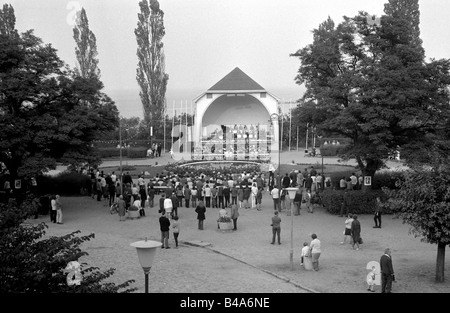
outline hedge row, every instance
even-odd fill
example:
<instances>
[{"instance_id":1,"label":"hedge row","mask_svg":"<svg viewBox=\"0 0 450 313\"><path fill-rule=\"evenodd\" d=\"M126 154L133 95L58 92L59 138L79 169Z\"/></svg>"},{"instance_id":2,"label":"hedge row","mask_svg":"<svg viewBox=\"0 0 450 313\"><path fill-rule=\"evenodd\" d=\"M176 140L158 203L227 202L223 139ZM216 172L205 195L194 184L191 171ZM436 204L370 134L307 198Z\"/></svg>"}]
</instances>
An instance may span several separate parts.
<instances>
[{"instance_id":1,"label":"hedge row","mask_svg":"<svg viewBox=\"0 0 450 313\"><path fill-rule=\"evenodd\" d=\"M123 148L122 151L122 155L123 157L132 158L146 158L147 156L147 148L145 147L132 147L128 148ZM98 151L100 158L120 157L120 149L116 148L98 148Z\"/></svg>"},{"instance_id":2,"label":"hedge row","mask_svg":"<svg viewBox=\"0 0 450 313\"><path fill-rule=\"evenodd\" d=\"M74 195L80 195L83 189L87 188L91 183L91 179L87 176L79 173L73 172L63 172L56 176L42 176L37 178L38 193L42 195L45 194Z\"/></svg>"},{"instance_id":3,"label":"hedge row","mask_svg":"<svg viewBox=\"0 0 450 313\"><path fill-rule=\"evenodd\" d=\"M320 147L320 152L322 156L337 156L341 154L344 154L346 149L347 149L347 145L324 145Z\"/></svg>"},{"instance_id":4,"label":"hedge row","mask_svg":"<svg viewBox=\"0 0 450 313\"><path fill-rule=\"evenodd\" d=\"M395 185L396 181L403 178L403 172L395 171L384 171L382 172L377 172L374 177L372 181L372 189L377 190L381 190L383 186L391 189L396 189ZM355 169L348 168L348 170L326 174L325 176L331 177L332 188L336 189L340 189L340 180L342 177L349 178L352 173L358 174L362 173Z\"/></svg>"},{"instance_id":5,"label":"hedge row","mask_svg":"<svg viewBox=\"0 0 450 313\"><path fill-rule=\"evenodd\" d=\"M357 190L347 192L350 199L350 203L348 211L354 214L373 214L375 210L376 197L380 196L381 200L384 201L386 200L386 195L380 190L367 190L365 191ZM344 199L344 195L345 191L339 190L326 189L321 195L322 199L322 203L328 212L336 215L340 214L340 212ZM392 214L392 211L388 209L383 209L383 214Z\"/></svg>"}]
</instances>

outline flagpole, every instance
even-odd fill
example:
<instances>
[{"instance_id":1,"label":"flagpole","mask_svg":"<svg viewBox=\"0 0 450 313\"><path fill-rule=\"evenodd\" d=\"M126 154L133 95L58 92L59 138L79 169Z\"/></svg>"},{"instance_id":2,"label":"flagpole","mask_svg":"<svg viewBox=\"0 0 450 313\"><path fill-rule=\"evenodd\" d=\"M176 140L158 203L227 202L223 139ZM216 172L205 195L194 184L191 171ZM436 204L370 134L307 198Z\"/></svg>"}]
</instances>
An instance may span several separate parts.
<instances>
[{"instance_id":1,"label":"flagpole","mask_svg":"<svg viewBox=\"0 0 450 313\"><path fill-rule=\"evenodd\" d=\"M166 120L167 106L167 102L165 98L164 100L164 105L163 122L163 141L164 139L163 146L165 152L166 150Z\"/></svg>"},{"instance_id":2,"label":"flagpole","mask_svg":"<svg viewBox=\"0 0 450 313\"><path fill-rule=\"evenodd\" d=\"M173 102L173 107L172 111L173 115L172 122L171 140L172 147L171 145L172 152L173 150L173 138L172 133L174 128L175 118L176 111L175 110L175 99Z\"/></svg>"},{"instance_id":3,"label":"flagpole","mask_svg":"<svg viewBox=\"0 0 450 313\"><path fill-rule=\"evenodd\" d=\"M289 101L289 111L290 115L289 128L289 151L291 151L291 127L292 121L291 106L291 98Z\"/></svg>"},{"instance_id":4,"label":"flagpole","mask_svg":"<svg viewBox=\"0 0 450 313\"><path fill-rule=\"evenodd\" d=\"M184 151L185 153L187 152L188 140L188 100L186 100L186 114L185 112L186 120L186 134L184 134L186 138L186 143Z\"/></svg>"}]
</instances>

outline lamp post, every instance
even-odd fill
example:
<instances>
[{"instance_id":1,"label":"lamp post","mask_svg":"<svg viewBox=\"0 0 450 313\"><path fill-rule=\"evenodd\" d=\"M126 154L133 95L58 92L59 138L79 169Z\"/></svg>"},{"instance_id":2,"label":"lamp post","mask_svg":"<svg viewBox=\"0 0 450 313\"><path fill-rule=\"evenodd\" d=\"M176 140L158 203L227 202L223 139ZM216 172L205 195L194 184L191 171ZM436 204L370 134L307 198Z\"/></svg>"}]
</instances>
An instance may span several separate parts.
<instances>
[{"instance_id":1,"label":"lamp post","mask_svg":"<svg viewBox=\"0 0 450 313\"><path fill-rule=\"evenodd\" d=\"M148 287L149 281L148 277L157 249L163 244L160 242L153 241L145 239L145 241L143 240L132 243L130 245L136 248L138 256L139 261L144 271L145 277L145 293L148 293Z\"/></svg>"},{"instance_id":2,"label":"lamp post","mask_svg":"<svg viewBox=\"0 0 450 313\"><path fill-rule=\"evenodd\" d=\"M293 206L291 202L290 209L291 207L291 237L290 256L290 262L291 270L295 269L294 268L293 263L293 221ZM296 193L299 188L295 187L289 187L284 189L288 191L288 192L290 200L292 199L292 201L296 198L295 197Z\"/></svg>"}]
</instances>

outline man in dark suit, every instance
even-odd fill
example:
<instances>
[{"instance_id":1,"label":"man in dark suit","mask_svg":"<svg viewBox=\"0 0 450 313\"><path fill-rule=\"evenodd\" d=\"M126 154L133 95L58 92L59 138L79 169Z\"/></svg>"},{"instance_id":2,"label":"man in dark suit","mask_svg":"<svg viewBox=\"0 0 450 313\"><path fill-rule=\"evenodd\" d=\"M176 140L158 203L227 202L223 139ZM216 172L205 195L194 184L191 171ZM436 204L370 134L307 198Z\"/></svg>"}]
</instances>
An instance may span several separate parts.
<instances>
[{"instance_id":1,"label":"man in dark suit","mask_svg":"<svg viewBox=\"0 0 450 313\"><path fill-rule=\"evenodd\" d=\"M385 251L384 255L382 255L380 260L381 274L381 293L391 293L392 283L395 279L394 272L392 264L391 251L388 247Z\"/></svg>"}]
</instances>

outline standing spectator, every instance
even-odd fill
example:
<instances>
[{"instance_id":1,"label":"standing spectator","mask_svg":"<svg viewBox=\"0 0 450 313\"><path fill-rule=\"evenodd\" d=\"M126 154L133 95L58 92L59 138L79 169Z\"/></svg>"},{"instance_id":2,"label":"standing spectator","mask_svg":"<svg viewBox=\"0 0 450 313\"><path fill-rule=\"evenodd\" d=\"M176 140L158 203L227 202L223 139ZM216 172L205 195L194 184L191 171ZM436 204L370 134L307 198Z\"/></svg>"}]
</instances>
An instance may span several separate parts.
<instances>
[{"instance_id":1,"label":"standing spectator","mask_svg":"<svg viewBox=\"0 0 450 313\"><path fill-rule=\"evenodd\" d=\"M259 187L261 188L258 188L256 196L256 207L258 211L259 211L263 210L261 209L262 201L262 195L263 187Z\"/></svg>"},{"instance_id":2,"label":"standing spectator","mask_svg":"<svg viewBox=\"0 0 450 313\"><path fill-rule=\"evenodd\" d=\"M56 223L57 210L56 195L52 195L51 200L51 205L50 218L51 222Z\"/></svg>"},{"instance_id":3,"label":"standing spectator","mask_svg":"<svg viewBox=\"0 0 450 313\"><path fill-rule=\"evenodd\" d=\"M318 173L316 177L317 192L319 193L323 191L324 188L323 181L324 180L322 174Z\"/></svg>"},{"instance_id":4,"label":"standing spectator","mask_svg":"<svg viewBox=\"0 0 450 313\"><path fill-rule=\"evenodd\" d=\"M306 178L305 179L305 184L304 182L305 189L307 189L311 190L313 182L313 180L310 174L307 174Z\"/></svg>"},{"instance_id":5,"label":"standing spectator","mask_svg":"<svg viewBox=\"0 0 450 313\"><path fill-rule=\"evenodd\" d=\"M172 229L175 242L175 247L178 248L178 239L180 228L179 220L178 216L174 216L172 225Z\"/></svg>"},{"instance_id":6,"label":"standing spectator","mask_svg":"<svg viewBox=\"0 0 450 313\"><path fill-rule=\"evenodd\" d=\"M280 199L280 206L281 211L285 211L286 209L286 205L287 201L286 197L288 193L286 189L285 191L284 188L281 192Z\"/></svg>"},{"instance_id":7,"label":"standing spectator","mask_svg":"<svg viewBox=\"0 0 450 313\"><path fill-rule=\"evenodd\" d=\"M280 212L281 212L280 202L280 193L278 187L277 189L277 185L275 185L271 192L271 195L273 200L274 206L274 210Z\"/></svg>"},{"instance_id":8,"label":"standing spectator","mask_svg":"<svg viewBox=\"0 0 450 313\"><path fill-rule=\"evenodd\" d=\"M63 218L62 211L62 205L59 194L58 196L57 194L55 198L56 208L56 223L59 224L63 224L62 219Z\"/></svg>"},{"instance_id":9,"label":"standing spectator","mask_svg":"<svg viewBox=\"0 0 450 313\"><path fill-rule=\"evenodd\" d=\"M353 242L353 249L355 249L355 245L357 246L356 250L359 250L359 246L361 229L361 225L357 218L357 215L353 215L353 221L351 225L351 231Z\"/></svg>"},{"instance_id":10,"label":"standing spectator","mask_svg":"<svg viewBox=\"0 0 450 313\"><path fill-rule=\"evenodd\" d=\"M197 214L198 224L198 228L199 230L203 230L203 223L205 219L206 208L203 201L200 200L195 210L195 211Z\"/></svg>"},{"instance_id":11,"label":"standing spectator","mask_svg":"<svg viewBox=\"0 0 450 313\"><path fill-rule=\"evenodd\" d=\"M356 190L357 188L358 179L357 178L355 174L356 173L352 173L352 175L350 177L352 188L352 190Z\"/></svg>"},{"instance_id":12,"label":"standing spectator","mask_svg":"<svg viewBox=\"0 0 450 313\"><path fill-rule=\"evenodd\" d=\"M223 189L223 195L224 203L224 207L231 207L230 196L231 190L230 192L230 187L227 185L225 185Z\"/></svg>"},{"instance_id":13,"label":"standing spectator","mask_svg":"<svg viewBox=\"0 0 450 313\"><path fill-rule=\"evenodd\" d=\"M353 186L351 178L348 178L346 182L346 189L349 190L353 190Z\"/></svg>"},{"instance_id":14,"label":"standing spectator","mask_svg":"<svg viewBox=\"0 0 450 313\"><path fill-rule=\"evenodd\" d=\"M209 185L210 184L206 184L204 188L203 188L205 200L206 206L207 208L211 208L211 189Z\"/></svg>"},{"instance_id":15,"label":"standing spectator","mask_svg":"<svg viewBox=\"0 0 450 313\"><path fill-rule=\"evenodd\" d=\"M181 184L178 184L177 188L176 186L176 196L178 200L178 206L182 206L183 199L184 197L183 186Z\"/></svg>"},{"instance_id":16,"label":"standing spectator","mask_svg":"<svg viewBox=\"0 0 450 313\"><path fill-rule=\"evenodd\" d=\"M321 243L316 234L313 233L311 236L312 240L310 244L310 248L312 259L313 270L316 271L320 270L319 269L319 259L321 252Z\"/></svg>"},{"instance_id":17,"label":"standing spectator","mask_svg":"<svg viewBox=\"0 0 450 313\"><path fill-rule=\"evenodd\" d=\"M157 212L161 213L164 209L164 204L165 200L166 196L165 198L165 193L162 193L160 198L159 201L159 211Z\"/></svg>"},{"instance_id":18,"label":"standing spectator","mask_svg":"<svg viewBox=\"0 0 450 313\"><path fill-rule=\"evenodd\" d=\"M281 220L282 219L278 216L279 212L278 211L274 211L274 215L272 218L272 225L271 223L272 229L272 240L271 244L275 244L275 240L276 236L278 240L278 244L281 244L280 238L281 228L281 224L280 226Z\"/></svg>"},{"instance_id":19,"label":"standing spectator","mask_svg":"<svg viewBox=\"0 0 450 313\"><path fill-rule=\"evenodd\" d=\"M296 192L293 202L294 208L294 215L299 216L297 215L302 215L300 214L302 199L303 198L302 195L303 191L301 186Z\"/></svg>"},{"instance_id":20,"label":"standing spectator","mask_svg":"<svg viewBox=\"0 0 450 313\"><path fill-rule=\"evenodd\" d=\"M191 189L190 189L188 184L186 183L184 187L184 191L185 207L188 208L189 208L191 196Z\"/></svg>"},{"instance_id":21,"label":"standing spectator","mask_svg":"<svg viewBox=\"0 0 450 313\"><path fill-rule=\"evenodd\" d=\"M125 172L127 173L123 176L123 182L121 183L125 184L129 184L128 183L132 185L133 183L133 181L131 175L130 176L129 172Z\"/></svg>"},{"instance_id":22,"label":"standing spectator","mask_svg":"<svg viewBox=\"0 0 450 313\"><path fill-rule=\"evenodd\" d=\"M101 201L102 194L102 190L101 179L99 178L98 177L96 185L97 197L97 201Z\"/></svg>"},{"instance_id":23,"label":"standing spectator","mask_svg":"<svg viewBox=\"0 0 450 313\"><path fill-rule=\"evenodd\" d=\"M111 181L109 185L108 183L109 200L109 206L111 207L112 204L115 203L115 198L116 190L114 182Z\"/></svg>"},{"instance_id":24,"label":"standing spectator","mask_svg":"<svg viewBox=\"0 0 450 313\"><path fill-rule=\"evenodd\" d=\"M247 185L244 189L243 192L243 202L245 210L250 208L250 203L249 201L251 193L251 189L250 186Z\"/></svg>"},{"instance_id":25,"label":"standing spectator","mask_svg":"<svg viewBox=\"0 0 450 313\"><path fill-rule=\"evenodd\" d=\"M139 192L138 188L136 184L132 184L131 192L132 192L133 201L139 197Z\"/></svg>"},{"instance_id":26,"label":"standing spectator","mask_svg":"<svg viewBox=\"0 0 450 313\"><path fill-rule=\"evenodd\" d=\"M164 210L166 213L168 218L171 219L172 217L172 212L173 206L172 199L170 197L166 197L164 200Z\"/></svg>"},{"instance_id":27,"label":"standing spectator","mask_svg":"<svg viewBox=\"0 0 450 313\"><path fill-rule=\"evenodd\" d=\"M358 177L358 189L361 190L362 188L364 178L363 177L361 173Z\"/></svg>"},{"instance_id":28,"label":"standing spectator","mask_svg":"<svg viewBox=\"0 0 450 313\"><path fill-rule=\"evenodd\" d=\"M173 218L173 216L178 216L178 209L179 205L178 196L177 198L175 191L172 195L171 199L172 201L172 213L171 217Z\"/></svg>"},{"instance_id":29,"label":"standing spectator","mask_svg":"<svg viewBox=\"0 0 450 313\"><path fill-rule=\"evenodd\" d=\"M125 220L126 209L126 205L125 200L124 200L122 195L120 195L118 199L118 214L121 222Z\"/></svg>"},{"instance_id":30,"label":"standing spectator","mask_svg":"<svg viewBox=\"0 0 450 313\"><path fill-rule=\"evenodd\" d=\"M270 171L269 174L268 182L268 186L269 192L271 192L275 185L275 180L274 175L272 171Z\"/></svg>"},{"instance_id":31,"label":"standing spectator","mask_svg":"<svg viewBox=\"0 0 450 313\"><path fill-rule=\"evenodd\" d=\"M310 255L310 248L308 242L304 242L303 244L303 248L301 250L301 264L299 265L303 265L304 261L305 256L306 257L309 257Z\"/></svg>"},{"instance_id":32,"label":"standing spectator","mask_svg":"<svg viewBox=\"0 0 450 313\"><path fill-rule=\"evenodd\" d=\"M145 208L145 204L147 199L147 193L145 187L145 185L141 186L140 185L139 194L141 202L141 206L143 210ZM145 214L144 215L145 217Z\"/></svg>"},{"instance_id":33,"label":"standing spectator","mask_svg":"<svg viewBox=\"0 0 450 313\"><path fill-rule=\"evenodd\" d=\"M243 206L244 196L244 188L243 190L242 186L238 186L235 188L238 188L238 194L239 208L243 209L241 208L245 207Z\"/></svg>"},{"instance_id":34,"label":"standing spectator","mask_svg":"<svg viewBox=\"0 0 450 313\"><path fill-rule=\"evenodd\" d=\"M351 198L348 192L348 189L347 189L344 191L343 202L341 206L340 213L339 217L343 217L344 216L344 212L345 210L345 215L348 215L349 210L351 202Z\"/></svg>"},{"instance_id":35,"label":"standing spectator","mask_svg":"<svg viewBox=\"0 0 450 313\"><path fill-rule=\"evenodd\" d=\"M252 183L251 192L251 208L256 208L257 204L256 198L257 196L258 190L257 183L255 182Z\"/></svg>"},{"instance_id":36,"label":"standing spectator","mask_svg":"<svg viewBox=\"0 0 450 313\"><path fill-rule=\"evenodd\" d=\"M154 188L154 186L149 183L148 186L149 186L147 190L148 196L148 204L150 208L153 208L154 206L154 199L156 191Z\"/></svg>"},{"instance_id":37,"label":"standing spectator","mask_svg":"<svg viewBox=\"0 0 450 313\"><path fill-rule=\"evenodd\" d=\"M308 213L313 213L313 206L311 202L311 197L312 199L311 192L308 188L305 193L305 202L306 208L308 211Z\"/></svg>"},{"instance_id":38,"label":"standing spectator","mask_svg":"<svg viewBox=\"0 0 450 313\"><path fill-rule=\"evenodd\" d=\"M298 171L299 170L296 170L297 174L297 185L298 187L302 187L304 186L304 182L305 178L303 175L303 173Z\"/></svg>"},{"instance_id":39,"label":"standing spectator","mask_svg":"<svg viewBox=\"0 0 450 313\"><path fill-rule=\"evenodd\" d=\"M198 191L195 185L193 185L193 187L191 191L192 207L192 208L196 208L197 205Z\"/></svg>"},{"instance_id":40,"label":"standing spectator","mask_svg":"<svg viewBox=\"0 0 450 313\"><path fill-rule=\"evenodd\" d=\"M159 143L157 149L158 155L160 158L161 155L162 147L161 143Z\"/></svg>"},{"instance_id":41,"label":"standing spectator","mask_svg":"<svg viewBox=\"0 0 450 313\"><path fill-rule=\"evenodd\" d=\"M289 176L288 177L288 173L286 173L282 180L282 186L283 190L285 188L289 188L290 184L291 184L291 180Z\"/></svg>"},{"instance_id":42,"label":"standing spectator","mask_svg":"<svg viewBox=\"0 0 450 313\"><path fill-rule=\"evenodd\" d=\"M237 230L237 220L239 216L238 208L236 204L232 204L231 207L230 216L233 221L233 222L234 227L233 230Z\"/></svg>"},{"instance_id":43,"label":"standing spectator","mask_svg":"<svg viewBox=\"0 0 450 313\"><path fill-rule=\"evenodd\" d=\"M218 206L218 189L222 190L222 186L217 187L215 184L214 184L211 189L212 209L213 208L217 208Z\"/></svg>"},{"instance_id":44,"label":"standing spectator","mask_svg":"<svg viewBox=\"0 0 450 313\"><path fill-rule=\"evenodd\" d=\"M231 205L235 204L236 206L237 204L238 190L236 186L233 185L231 188L230 193L231 191Z\"/></svg>"},{"instance_id":45,"label":"standing spectator","mask_svg":"<svg viewBox=\"0 0 450 313\"><path fill-rule=\"evenodd\" d=\"M122 194L122 190L121 185L119 181L117 181L116 184L115 188L116 198L119 198Z\"/></svg>"},{"instance_id":46,"label":"standing spectator","mask_svg":"<svg viewBox=\"0 0 450 313\"><path fill-rule=\"evenodd\" d=\"M382 206L381 202L380 197L376 197L376 200L374 218L375 226L372 228L381 228L381 220L382 210Z\"/></svg>"},{"instance_id":47,"label":"standing spectator","mask_svg":"<svg viewBox=\"0 0 450 313\"><path fill-rule=\"evenodd\" d=\"M169 249L169 242L168 244L169 239L170 221L166 216L166 212L164 210L161 212L161 216L159 219L161 235L161 241L162 245L161 248L164 248Z\"/></svg>"},{"instance_id":48,"label":"standing spectator","mask_svg":"<svg viewBox=\"0 0 450 313\"><path fill-rule=\"evenodd\" d=\"M351 229L352 224L353 220L352 215L353 214L349 213L345 221L345 225L343 241L339 244L345 244L347 237L349 237L350 242L352 242Z\"/></svg>"},{"instance_id":49,"label":"standing spectator","mask_svg":"<svg viewBox=\"0 0 450 313\"><path fill-rule=\"evenodd\" d=\"M340 180L340 181L339 185L341 190L345 190L347 187L347 185L346 180L344 175Z\"/></svg>"},{"instance_id":50,"label":"standing spectator","mask_svg":"<svg viewBox=\"0 0 450 313\"><path fill-rule=\"evenodd\" d=\"M224 202L223 192L224 188L222 185L219 185L216 189L216 207L224 208L225 207Z\"/></svg>"},{"instance_id":51,"label":"standing spectator","mask_svg":"<svg viewBox=\"0 0 450 313\"><path fill-rule=\"evenodd\" d=\"M310 176L317 176L317 172L313 166L311 166L310 169Z\"/></svg>"},{"instance_id":52,"label":"standing spectator","mask_svg":"<svg viewBox=\"0 0 450 313\"><path fill-rule=\"evenodd\" d=\"M395 277L392 262L391 250L388 247L385 251L384 255L382 255L380 259L381 275L381 293L391 293L392 287L392 282L395 281Z\"/></svg>"}]
</instances>

